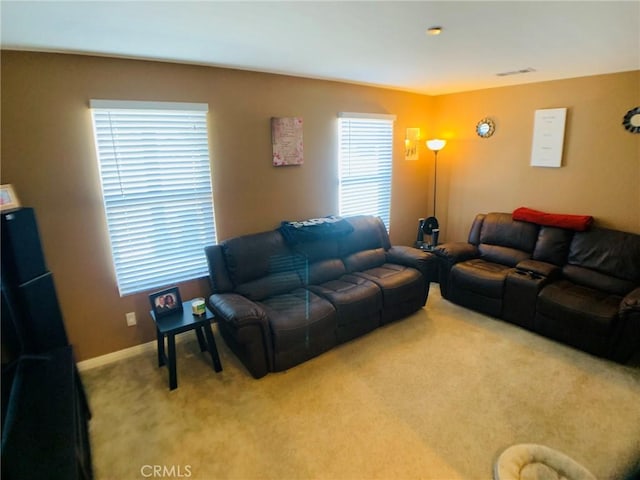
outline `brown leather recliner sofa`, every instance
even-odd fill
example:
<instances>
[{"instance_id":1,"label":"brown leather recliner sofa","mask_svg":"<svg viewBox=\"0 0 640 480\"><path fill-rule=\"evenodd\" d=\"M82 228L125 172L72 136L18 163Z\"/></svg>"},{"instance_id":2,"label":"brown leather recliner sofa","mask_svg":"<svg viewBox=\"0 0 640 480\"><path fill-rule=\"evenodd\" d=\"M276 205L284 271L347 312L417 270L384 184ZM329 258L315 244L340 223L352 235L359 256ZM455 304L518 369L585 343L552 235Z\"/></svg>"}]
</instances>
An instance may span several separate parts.
<instances>
[{"instance_id":1,"label":"brown leather recliner sofa","mask_svg":"<svg viewBox=\"0 0 640 480\"><path fill-rule=\"evenodd\" d=\"M391 246L385 226L379 218L371 216L356 216L342 219L347 228L342 233L321 238L299 238L294 242L289 241L280 229L236 237L206 248L212 291L207 303L216 316L220 332L226 343L255 378L293 367L338 345L418 310L426 303L429 289L429 280L437 263L433 255L411 247Z\"/></svg>"},{"instance_id":2,"label":"brown leather recliner sofa","mask_svg":"<svg viewBox=\"0 0 640 480\"><path fill-rule=\"evenodd\" d=\"M442 296L450 301L507 321L598 356L625 363L640 347L640 235L608 229L592 227L584 232L514 220L511 213L478 214L471 227L467 242L450 242L439 245L434 252L439 260L439 279Z\"/></svg>"}]
</instances>

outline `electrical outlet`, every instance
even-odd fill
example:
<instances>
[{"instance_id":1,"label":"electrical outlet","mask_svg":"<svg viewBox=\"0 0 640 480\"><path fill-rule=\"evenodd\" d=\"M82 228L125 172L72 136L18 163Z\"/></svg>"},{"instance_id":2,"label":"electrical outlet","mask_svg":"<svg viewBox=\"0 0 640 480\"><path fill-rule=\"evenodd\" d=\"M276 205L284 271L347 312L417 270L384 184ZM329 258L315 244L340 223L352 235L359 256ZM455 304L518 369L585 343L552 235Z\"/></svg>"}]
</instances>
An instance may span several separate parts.
<instances>
[{"instance_id":1,"label":"electrical outlet","mask_svg":"<svg viewBox=\"0 0 640 480\"><path fill-rule=\"evenodd\" d=\"M137 323L136 316L135 312L128 312L127 314L126 312L126 317L127 325L130 326L135 326Z\"/></svg>"}]
</instances>

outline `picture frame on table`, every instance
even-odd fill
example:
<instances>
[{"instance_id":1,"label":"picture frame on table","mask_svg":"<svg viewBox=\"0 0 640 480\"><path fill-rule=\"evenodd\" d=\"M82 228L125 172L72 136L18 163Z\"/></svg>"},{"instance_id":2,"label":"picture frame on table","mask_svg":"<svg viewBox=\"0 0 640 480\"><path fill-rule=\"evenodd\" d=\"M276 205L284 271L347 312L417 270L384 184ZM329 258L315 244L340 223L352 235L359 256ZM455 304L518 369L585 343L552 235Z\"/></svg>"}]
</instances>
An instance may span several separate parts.
<instances>
[{"instance_id":1,"label":"picture frame on table","mask_svg":"<svg viewBox=\"0 0 640 480\"><path fill-rule=\"evenodd\" d=\"M183 311L182 301L178 287L172 287L150 294L149 298L152 310L156 318L158 318L175 313Z\"/></svg>"},{"instance_id":2,"label":"picture frame on table","mask_svg":"<svg viewBox=\"0 0 640 480\"><path fill-rule=\"evenodd\" d=\"M0 211L2 211L19 208L21 206L16 194L11 184L0 185Z\"/></svg>"}]
</instances>

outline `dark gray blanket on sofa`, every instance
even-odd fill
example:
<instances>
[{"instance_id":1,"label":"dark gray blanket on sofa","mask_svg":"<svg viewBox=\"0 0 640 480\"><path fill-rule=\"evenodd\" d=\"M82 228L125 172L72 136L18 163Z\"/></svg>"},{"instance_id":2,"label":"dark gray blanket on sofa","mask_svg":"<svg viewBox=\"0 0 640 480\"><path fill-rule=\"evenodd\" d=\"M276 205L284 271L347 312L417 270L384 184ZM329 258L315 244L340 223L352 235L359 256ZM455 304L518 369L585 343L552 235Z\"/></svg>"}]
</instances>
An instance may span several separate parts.
<instances>
[{"instance_id":1,"label":"dark gray blanket on sofa","mask_svg":"<svg viewBox=\"0 0 640 480\"><path fill-rule=\"evenodd\" d=\"M338 237L346 235L352 232L353 228L351 224L340 217L334 216L325 217L293 222L287 221L283 221L278 229L288 244L293 245L302 242Z\"/></svg>"}]
</instances>

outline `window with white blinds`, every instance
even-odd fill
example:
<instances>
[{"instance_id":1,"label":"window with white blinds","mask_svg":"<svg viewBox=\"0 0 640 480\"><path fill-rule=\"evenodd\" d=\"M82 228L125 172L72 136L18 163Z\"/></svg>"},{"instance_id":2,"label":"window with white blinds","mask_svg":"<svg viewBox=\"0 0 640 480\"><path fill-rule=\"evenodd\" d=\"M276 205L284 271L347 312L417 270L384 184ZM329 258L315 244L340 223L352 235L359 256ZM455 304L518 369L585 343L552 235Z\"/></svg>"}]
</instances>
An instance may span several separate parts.
<instances>
[{"instance_id":1,"label":"window with white blinds","mask_svg":"<svg viewBox=\"0 0 640 480\"><path fill-rule=\"evenodd\" d=\"M107 224L120 296L174 284L208 275L204 246L215 244L216 240L207 129L207 104L160 102L126 102L103 100L91 100L91 106Z\"/></svg>"},{"instance_id":2,"label":"window with white blinds","mask_svg":"<svg viewBox=\"0 0 640 480\"><path fill-rule=\"evenodd\" d=\"M352 113L339 113L339 215L346 216L365 214L380 216L388 230L390 221L393 127L395 116L389 115L376 115Z\"/></svg>"}]
</instances>

